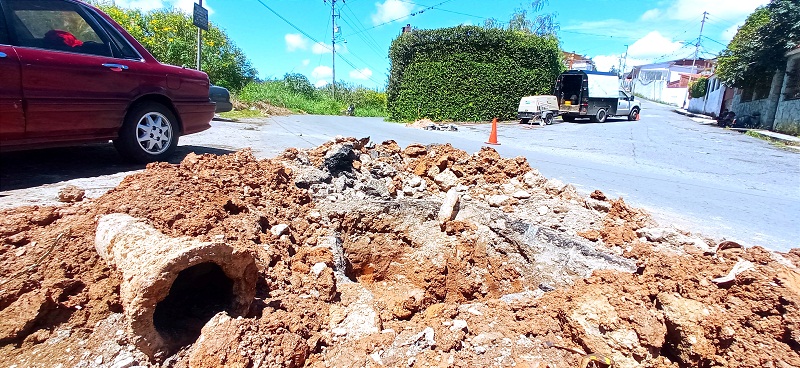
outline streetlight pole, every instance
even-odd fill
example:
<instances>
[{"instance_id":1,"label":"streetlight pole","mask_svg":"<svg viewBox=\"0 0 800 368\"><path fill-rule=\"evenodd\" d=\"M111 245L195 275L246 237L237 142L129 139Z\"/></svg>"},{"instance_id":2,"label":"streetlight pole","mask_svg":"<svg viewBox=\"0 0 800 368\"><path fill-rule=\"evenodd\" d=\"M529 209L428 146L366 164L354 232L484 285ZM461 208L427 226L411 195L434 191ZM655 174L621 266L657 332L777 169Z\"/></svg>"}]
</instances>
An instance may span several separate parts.
<instances>
[{"instance_id":1,"label":"streetlight pole","mask_svg":"<svg viewBox=\"0 0 800 368\"><path fill-rule=\"evenodd\" d=\"M201 70L201 59L202 37L202 29L199 27L197 27L197 47L196 64L196 68L198 71ZM203 0L199 0L199 4L201 8L203 4Z\"/></svg>"}]
</instances>

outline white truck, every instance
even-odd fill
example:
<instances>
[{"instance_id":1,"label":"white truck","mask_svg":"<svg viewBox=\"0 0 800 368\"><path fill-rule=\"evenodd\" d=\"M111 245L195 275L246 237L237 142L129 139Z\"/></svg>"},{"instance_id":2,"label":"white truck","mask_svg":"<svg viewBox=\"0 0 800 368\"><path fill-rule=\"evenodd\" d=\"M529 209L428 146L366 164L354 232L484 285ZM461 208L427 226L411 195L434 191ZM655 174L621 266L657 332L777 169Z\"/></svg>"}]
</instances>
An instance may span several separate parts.
<instances>
[{"instance_id":1,"label":"white truck","mask_svg":"<svg viewBox=\"0 0 800 368\"><path fill-rule=\"evenodd\" d=\"M558 77L555 86L555 94L558 100L559 111L564 121L571 122L578 118L588 118L594 122L605 122L609 116L625 116L630 120L637 120L641 109L641 102L626 92L620 89L618 75L610 73L576 70L571 70L563 73Z\"/></svg>"}]
</instances>

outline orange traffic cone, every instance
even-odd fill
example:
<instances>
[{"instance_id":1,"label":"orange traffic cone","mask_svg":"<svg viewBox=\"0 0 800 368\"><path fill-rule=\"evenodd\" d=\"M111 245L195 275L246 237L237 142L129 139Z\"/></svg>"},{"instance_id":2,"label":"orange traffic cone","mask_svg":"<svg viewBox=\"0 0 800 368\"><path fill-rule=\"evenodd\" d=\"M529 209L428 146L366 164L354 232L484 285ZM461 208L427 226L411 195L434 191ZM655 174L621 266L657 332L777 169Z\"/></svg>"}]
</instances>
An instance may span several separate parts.
<instances>
[{"instance_id":1,"label":"orange traffic cone","mask_svg":"<svg viewBox=\"0 0 800 368\"><path fill-rule=\"evenodd\" d=\"M640 120L640 116L641 112L637 112L635 119L635 121L639 121Z\"/></svg>"},{"instance_id":2,"label":"orange traffic cone","mask_svg":"<svg viewBox=\"0 0 800 368\"><path fill-rule=\"evenodd\" d=\"M485 144L499 145L497 138L497 118L494 118L492 122L492 127L489 139L489 141L484 143L487 143Z\"/></svg>"}]
</instances>

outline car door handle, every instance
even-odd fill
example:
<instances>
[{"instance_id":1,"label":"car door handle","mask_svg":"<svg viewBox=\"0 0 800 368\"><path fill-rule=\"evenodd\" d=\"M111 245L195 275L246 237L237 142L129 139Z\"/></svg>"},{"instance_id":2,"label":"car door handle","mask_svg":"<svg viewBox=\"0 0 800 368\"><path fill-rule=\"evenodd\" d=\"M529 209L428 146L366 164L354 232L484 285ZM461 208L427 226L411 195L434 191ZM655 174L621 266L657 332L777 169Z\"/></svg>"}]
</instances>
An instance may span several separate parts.
<instances>
[{"instance_id":1,"label":"car door handle","mask_svg":"<svg viewBox=\"0 0 800 368\"><path fill-rule=\"evenodd\" d=\"M105 63L101 65L116 71L125 70L129 69L127 65L112 63Z\"/></svg>"},{"instance_id":2,"label":"car door handle","mask_svg":"<svg viewBox=\"0 0 800 368\"><path fill-rule=\"evenodd\" d=\"M0 52L0 58L3 58L7 57L7 54L6 54L2 52Z\"/></svg>"}]
</instances>

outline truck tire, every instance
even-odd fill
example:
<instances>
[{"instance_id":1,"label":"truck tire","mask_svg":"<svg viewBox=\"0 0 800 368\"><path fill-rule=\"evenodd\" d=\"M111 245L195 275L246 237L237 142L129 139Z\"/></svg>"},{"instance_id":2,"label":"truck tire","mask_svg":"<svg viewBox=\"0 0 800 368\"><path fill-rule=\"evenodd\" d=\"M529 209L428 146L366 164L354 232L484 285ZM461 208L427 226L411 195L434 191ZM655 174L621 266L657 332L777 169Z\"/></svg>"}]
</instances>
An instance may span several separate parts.
<instances>
[{"instance_id":1,"label":"truck tire","mask_svg":"<svg viewBox=\"0 0 800 368\"><path fill-rule=\"evenodd\" d=\"M591 121L594 122L604 123L606 121L607 117L607 113L605 109L599 109L595 115L591 117Z\"/></svg>"},{"instance_id":2,"label":"truck tire","mask_svg":"<svg viewBox=\"0 0 800 368\"><path fill-rule=\"evenodd\" d=\"M540 123L541 126L548 125L552 125L553 121L553 117L551 113L545 113L542 117L542 119Z\"/></svg>"},{"instance_id":3,"label":"truck tire","mask_svg":"<svg viewBox=\"0 0 800 368\"><path fill-rule=\"evenodd\" d=\"M637 108L633 108L628 116L628 120L631 121L637 120L639 113L639 109Z\"/></svg>"},{"instance_id":4,"label":"truck tire","mask_svg":"<svg viewBox=\"0 0 800 368\"><path fill-rule=\"evenodd\" d=\"M176 118L170 109L158 102L146 102L135 106L128 112L121 127L118 138L114 140L114 145L123 158L138 163L147 163L157 161L165 161L174 151L178 142L179 130Z\"/></svg>"}]
</instances>

